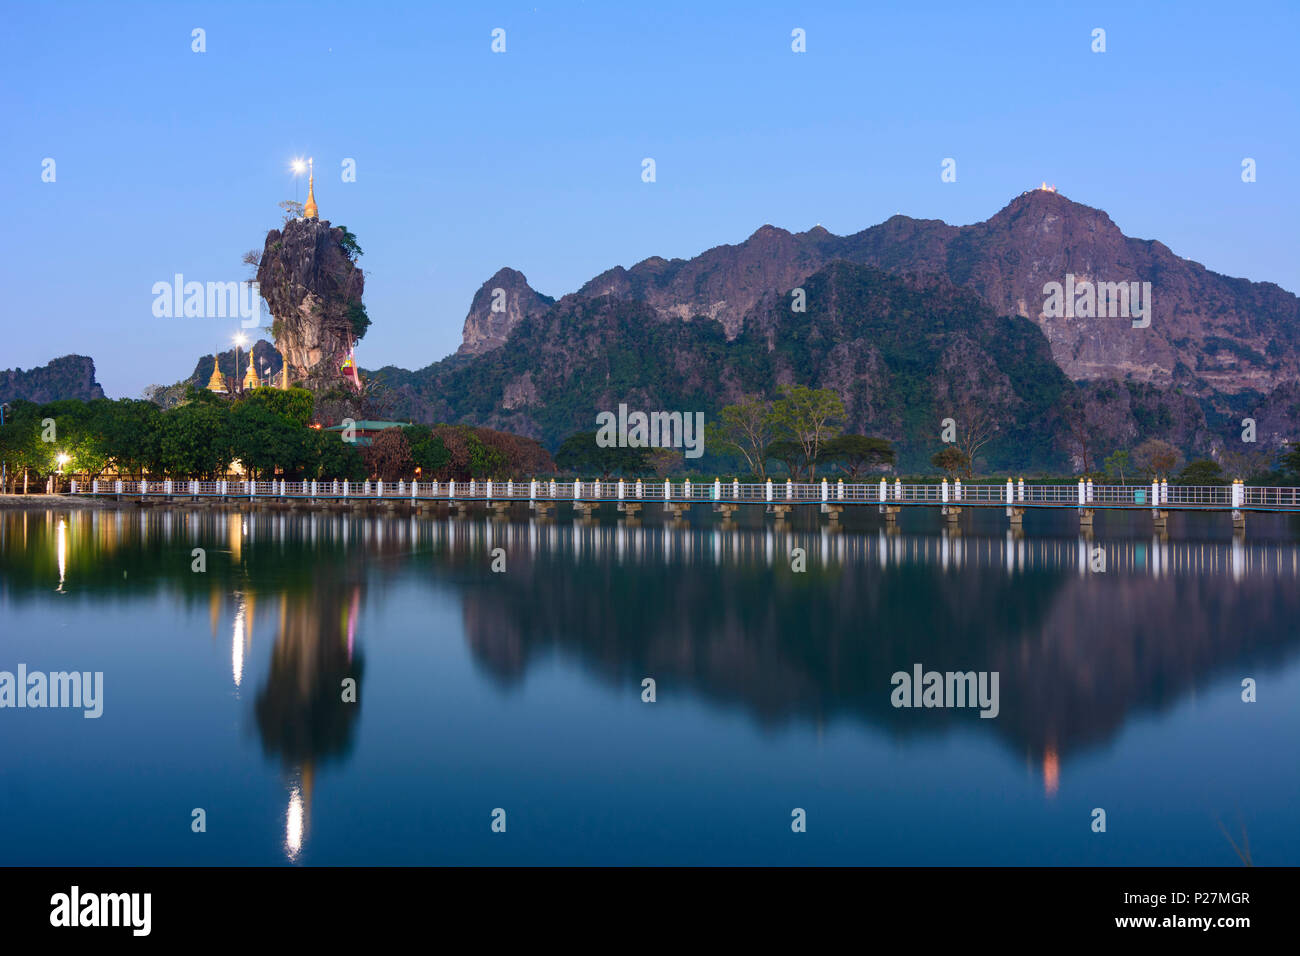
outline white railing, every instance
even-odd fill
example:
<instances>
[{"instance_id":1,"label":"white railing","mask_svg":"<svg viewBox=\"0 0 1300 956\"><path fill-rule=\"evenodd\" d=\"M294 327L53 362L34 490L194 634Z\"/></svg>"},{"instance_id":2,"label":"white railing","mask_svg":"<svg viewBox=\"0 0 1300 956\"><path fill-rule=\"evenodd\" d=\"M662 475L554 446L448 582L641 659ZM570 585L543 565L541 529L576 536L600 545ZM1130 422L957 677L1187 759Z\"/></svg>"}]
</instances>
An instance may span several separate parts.
<instances>
[{"instance_id":1,"label":"white railing","mask_svg":"<svg viewBox=\"0 0 1300 956\"><path fill-rule=\"evenodd\" d=\"M366 482L225 479L221 480L154 480L98 479L90 483L79 482L72 493L80 495L184 497L369 499L448 500L464 499L495 500L774 503L833 503L987 506L1204 509L1223 510L1239 508L1300 510L1300 487L1250 487L1240 483L1220 486L1186 486L1161 483L1116 486L1079 483L1038 484L1017 482L982 484L947 483L907 484L885 481L839 483L776 481L771 482L638 480L524 481L506 480Z\"/></svg>"}]
</instances>

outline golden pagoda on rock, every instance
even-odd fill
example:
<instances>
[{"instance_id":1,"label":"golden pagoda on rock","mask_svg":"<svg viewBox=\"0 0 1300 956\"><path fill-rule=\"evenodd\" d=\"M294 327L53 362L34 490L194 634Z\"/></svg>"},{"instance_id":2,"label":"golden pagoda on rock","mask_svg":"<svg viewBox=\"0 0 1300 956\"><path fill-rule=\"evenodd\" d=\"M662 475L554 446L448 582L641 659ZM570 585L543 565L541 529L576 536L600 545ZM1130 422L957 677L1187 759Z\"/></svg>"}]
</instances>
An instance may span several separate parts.
<instances>
[{"instance_id":1,"label":"golden pagoda on rock","mask_svg":"<svg viewBox=\"0 0 1300 956\"><path fill-rule=\"evenodd\" d=\"M253 349L249 348L249 363L243 381L243 385L244 389L253 389L258 387L260 383L255 370Z\"/></svg>"},{"instance_id":2,"label":"golden pagoda on rock","mask_svg":"<svg viewBox=\"0 0 1300 956\"><path fill-rule=\"evenodd\" d=\"M313 161L309 157L309 194L303 209L303 218L314 220L318 218L318 208L314 196L314 170L312 166Z\"/></svg>"},{"instance_id":3,"label":"golden pagoda on rock","mask_svg":"<svg viewBox=\"0 0 1300 956\"><path fill-rule=\"evenodd\" d=\"M207 386L208 390L217 393L225 393L227 390L224 377L220 371L218 365L218 357L214 355L214 367L212 375Z\"/></svg>"}]
</instances>

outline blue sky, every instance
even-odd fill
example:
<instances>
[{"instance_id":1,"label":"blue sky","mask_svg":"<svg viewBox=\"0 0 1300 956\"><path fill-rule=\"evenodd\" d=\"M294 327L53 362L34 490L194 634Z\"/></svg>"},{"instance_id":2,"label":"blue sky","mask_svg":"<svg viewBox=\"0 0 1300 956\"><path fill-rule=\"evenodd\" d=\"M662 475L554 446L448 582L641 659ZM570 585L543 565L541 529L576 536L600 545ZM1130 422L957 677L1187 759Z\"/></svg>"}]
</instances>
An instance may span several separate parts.
<instances>
[{"instance_id":1,"label":"blue sky","mask_svg":"<svg viewBox=\"0 0 1300 956\"><path fill-rule=\"evenodd\" d=\"M135 396L149 383L174 383L206 352L228 347L237 320L153 318L151 286L180 272L190 281L246 279L240 258L281 221L277 202L295 197L290 158L314 156L321 217L350 227L363 247L371 330L357 349L361 365L419 368L455 350L471 295L502 265L517 268L543 293L560 296L607 268L656 255L686 258L717 244L740 242L765 222L798 231L818 224L845 235L900 213L962 224L986 219L1018 194L1045 179L1074 200L1105 209L1127 235L1155 239L1214 270L1300 290L1297 244L1300 75L1296 62L1300 4L656 3L643 4L235 3L53 3L10 5L0 40L0 209L0 256L7 276L0 367L32 367L69 352L91 355L110 396ZM1242 158L1257 160L1258 182L1241 183ZM957 183L939 181L945 157L957 159ZM506 29L506 53L491 53L491 31ZM644 157L657 161L657 182L640 180ZM806 30L807 53L790 51L795 27ZM206 30L206 53L191 52L193 28ZM1095 27L1106 29L1106 53L1090 51ZM343 159L356 160L356 183L341 182ZM56 182L40 180L46 157L56 160Z\"/></svg>"}]
</instances>

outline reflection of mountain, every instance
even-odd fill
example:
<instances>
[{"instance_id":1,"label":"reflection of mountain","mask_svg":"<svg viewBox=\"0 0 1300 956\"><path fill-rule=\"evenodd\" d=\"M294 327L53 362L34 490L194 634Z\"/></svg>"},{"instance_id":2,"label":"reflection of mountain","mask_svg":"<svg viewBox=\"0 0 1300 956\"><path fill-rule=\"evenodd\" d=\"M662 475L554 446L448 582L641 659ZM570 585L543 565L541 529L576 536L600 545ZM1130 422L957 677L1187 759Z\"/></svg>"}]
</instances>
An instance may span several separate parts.
<instances>
[{"instance_id":1,"label":"reflection of mountain","mask_svg":"<svg viewBox=\"0 0 1300 956\"><path fill-rule=\"evenodd\" d=\"M607 680L635 687L644 676L656 677L661 695L688 689L709 699L741 704L765 722L850 716L903 733L942 729L958 723L998 733L1046 764L1112 737L1133 712L1167 707L1213 674L1234 666L1268 665L1296 648L1286 624L1300 609L1294 569L1296 546L1126 542L1110 545L1110 574L1079 574L1077 541L858 537L735 531L725 536L721 561L713 550L717 532L590 527L550 529L552 537L514 541L509 574L467 578L463 585L466 637L479 660L502 681L514 681L532 661L559 649L577 655ZM919 662L927 669L1000 672L1001 716L980 721L971 710L896 710L889 704L890 674ZM808 573L792 573L787 554L796 546L809 553Z\"/></svg>"},{"instance_id":2,"label":"reflection of mountain","mask_svg":"<svg viewBox=\"0 0 1300 956\"><path fill-rule=\"evenodd\" d=\"M281 627L272 651L268 680L255 699L255 714L264 751L278 756L286 766L317 765L331 758L345 756L350 748L361 704L359 692L355 702L343 702L343 680L350 678L360 685L365 660L354 649L349 627L362 596L360 583L346 589L335 575L322 574L319 588L309 595L286 595L282 598Z\"/></svg>"},{"instance_id":3,"label":"reflection of mountain","mask_svg":"<svg viewBox=\"0 0 1300 956\"><path fill-rule=\"evenodd\" d=\"M1244 540L1096 539L1108 556L1106 574L1089 572L1088 544L1074 537L902 535L732 529L523 523L319 514L144 511L0 513L0 596L5 602L130 600L170 589L192 604L212 605L231 633L234 682L258 659L270 628L276 632L268 669L252 707L263 748L299 781L290 800L287 829L301 838L308 825L314 767L346 757L355 739L360 704L342 703L342 680L363 675L354 627L360 605L393 585L414 586L407 569L461 596L466 637L476 661L503 685L516 684L532 663L557 652L583 663L603 681L636 691L643 676L656 677L661 700L688 695L744 708L766 724L847 717L897 733L939 732L958 726L999 736L1043 765L1049 786L1064 759L1113 737L1134 714L1169 707L1212 678L1254 676L1296 651L1297 637L1289 627L1300 609L1300 550L1292 528L1271 541L1262 517ZM893 709L889 675L917 663L934 670L998 670L1001 714L982 721L971 711ZM508 572L489 572L489 551L506 548ZM807 552L807 573L790 571L790 551L798 546ZM208 548L208 572L191 571L193 547Z\"/></svg>"}]
</instances>

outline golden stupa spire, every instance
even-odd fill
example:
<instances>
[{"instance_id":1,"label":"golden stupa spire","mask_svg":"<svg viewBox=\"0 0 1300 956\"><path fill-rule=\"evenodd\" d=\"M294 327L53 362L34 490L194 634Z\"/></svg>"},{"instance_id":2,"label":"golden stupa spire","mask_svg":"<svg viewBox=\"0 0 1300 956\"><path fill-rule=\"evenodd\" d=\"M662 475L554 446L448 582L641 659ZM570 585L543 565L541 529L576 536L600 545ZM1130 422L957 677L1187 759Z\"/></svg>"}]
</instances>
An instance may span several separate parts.
<instances>
[{"instance_id":1,"label":"golden stupa spire","mask_svg":"<svg viewBox=\"0 0 1300 956\"><path fill-rule=\"evenodd\" d=\"M246 389L252 389L258 387L259 383L255 370L253 349L250 346L249 353L249 363L243 381L243 387Z\"/></svg>"},{"instance_id":2,"label":"golden stupa spire","mask_svg":"<svg viewBox=\"0 0 1300 956\"><path fill-rule=\"evenodd\" d=\"M318 208L314 196L314 175L313 160L309 157L309 194L306 202L304 206L304 219L318 219Z\"/></svg>"},{"instance_id":3,"label":"golden stupa spire","mask_svg":"<svg viewBox=\"0 0 1300 956\"><path fill-rule=\"evenodd\" d=\"M207 386L208 390L215 392L224 393L226 390L224 378L218 367L218 357L214 354L214 367L212 375Z\"/></svg>"}]
</instances>

